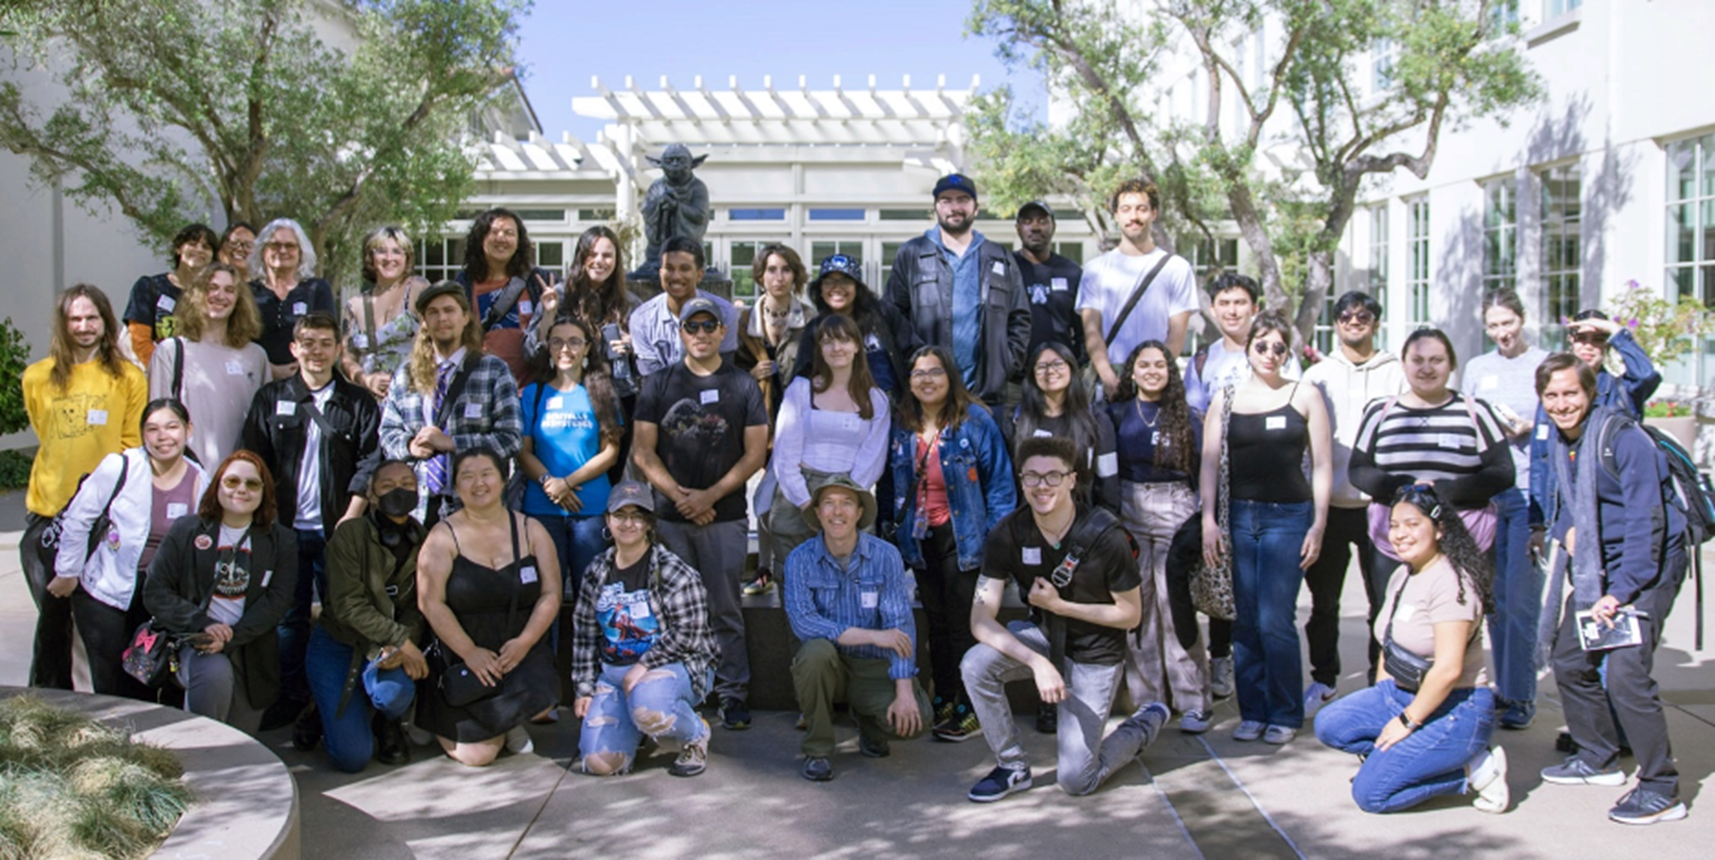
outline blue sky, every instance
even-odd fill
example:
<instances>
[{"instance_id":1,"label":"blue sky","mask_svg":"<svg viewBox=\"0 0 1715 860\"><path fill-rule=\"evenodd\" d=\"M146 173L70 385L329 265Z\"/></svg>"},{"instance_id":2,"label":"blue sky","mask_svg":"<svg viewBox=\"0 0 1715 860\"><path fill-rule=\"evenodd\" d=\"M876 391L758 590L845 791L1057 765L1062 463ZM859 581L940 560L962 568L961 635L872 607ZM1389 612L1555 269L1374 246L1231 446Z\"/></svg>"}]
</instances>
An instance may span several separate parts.
<instances>
[{"instance_id":1,"label":"blue sky","mask_svg":"<svg viewBox=\"0 0 1715 860\"><path fill-rule=\"evenodd\" d=\"M828 89L837 73L846 87L864 87L870 74L876 75L878 88L898 88L903 75L910 74L913 88L933 86L938 75L946 74L948 87L967 87L972 74L980 75L984 91L1006 83L1039 111L1045 100L1041 84L1029 69L1010 73L994 55L993 41L963 36L971 5L967 0L850 0L846 3L823 0L681 0L582 2L539 0L521 29L526 91L549 138L565 130L591 142L603 123L572 114L571 99L595 94L589 85L594 74L612 89L620 89L627 74L641 86L653 90L666 74L676 88L689 89L699 73L710 88L725 87L733 74L744 89L761 88L764 75L773 75L775 87L795 87L801 74L813 89Z\"/></svg>"}]
</instances>

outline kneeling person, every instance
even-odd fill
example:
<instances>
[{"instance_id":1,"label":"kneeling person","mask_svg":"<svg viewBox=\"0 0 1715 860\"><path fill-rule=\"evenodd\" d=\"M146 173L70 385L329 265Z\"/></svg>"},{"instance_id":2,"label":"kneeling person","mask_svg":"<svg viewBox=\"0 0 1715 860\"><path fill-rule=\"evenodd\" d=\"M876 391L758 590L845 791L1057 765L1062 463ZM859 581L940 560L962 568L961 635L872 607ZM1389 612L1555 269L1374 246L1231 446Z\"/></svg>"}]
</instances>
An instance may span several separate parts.
<instances>
[{"instance_id":1,"label":"kneeling person","mask_svg":"<svg viewBox=\"0 0 1715 860\"><path fill-rule=\"evenodd\" d=\"M894 546L861 530L875 521L876 503L872 495L841 473L814 487L809 512L822 534L800 545L785 561L785 608L793 630L802 643L792 663L793 682L808 729L800 748L806 757L802 775L819 782L833 777L829 758L835 746L832 708L836 698L846 698L859 726L859 752L873 759L889 755L888 737L908 739L920 736L932 716L929 698L916 680L915 635L910 586L906 583L902 557Z\"/></svg>"},{"instance_id":2,"label":"kneeling person","mask_svg":"<svg viewBox=\"0 0 1715 860\"><path fill-rule=\"evenodd\" d=\"M1110 513L1074 503L1076 453L1069 439L1040 437L1025 440L1018 449L1020 479L1028 505L1005 517L989 535L971 614L971 628L978 643L965 654L961 664L963 680L998 766L968 792L972 801L994 801L1032 786L1029 767L1005 693L1006 682L1033 677L1042 702L1058 704L1058 785L1071 795L1089 795L1154 739L1170 713L1164 703L1151 703L1137 710L1104 738L1102 734L1123 675L1126 631L1139 625L1144 601L1133 541ZM997 619L1006 582L1013 578L1033 611L1032 619L1001 626Z\"/></svg>"}]
</instances>

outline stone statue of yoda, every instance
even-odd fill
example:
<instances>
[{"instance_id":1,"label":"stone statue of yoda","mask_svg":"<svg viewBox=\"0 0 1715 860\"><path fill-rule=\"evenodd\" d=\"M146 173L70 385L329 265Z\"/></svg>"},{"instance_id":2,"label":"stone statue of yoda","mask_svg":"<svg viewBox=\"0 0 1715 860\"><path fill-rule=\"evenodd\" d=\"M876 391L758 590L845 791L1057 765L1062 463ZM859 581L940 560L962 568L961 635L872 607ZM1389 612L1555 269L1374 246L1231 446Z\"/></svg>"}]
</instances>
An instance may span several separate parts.
<instances>
[{"instance_id":1,"label":"stone statue of yoda","mask_svg":"<svg viewBox=\"0 0 1715 860\"><path fill-rule=\"evenodd\" d=\"M664 175L649 186L643 205L643 218L647 241L645 269L659 269L662 245L672 236L684 235L701 243L712 213L707 185L693 176L693 170L702 164L707 155L693 157L686 146L675 143L666 147L660 158L648 157L650 163L662 168Z\"/></svg>"}]
</instances>

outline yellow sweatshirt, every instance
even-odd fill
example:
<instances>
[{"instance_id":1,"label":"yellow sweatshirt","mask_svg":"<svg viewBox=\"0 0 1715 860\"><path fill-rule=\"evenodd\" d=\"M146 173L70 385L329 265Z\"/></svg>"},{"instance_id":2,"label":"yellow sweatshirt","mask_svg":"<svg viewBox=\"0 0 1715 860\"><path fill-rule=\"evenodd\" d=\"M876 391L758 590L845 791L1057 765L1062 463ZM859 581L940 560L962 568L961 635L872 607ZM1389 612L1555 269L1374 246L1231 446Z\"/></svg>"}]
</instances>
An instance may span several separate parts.
<instances>
[{"instance_id":1,"label":"yellow sweatshirt","mask_svg":"<svg viewBox=\"0 0 1715 860\"><path fill-rule=\"evenodd\" d=\"M147 400L147 381L141 370L129 362L122 362L120 375L117 379L96 361L75 365L64 390L56 389L49 380L55 361L51 357L30 365L21 377L25 405L40 445L32 470L26 497L27 510L43 516L54 516L70 501L80 479L95 468L105 455L141 445L140 419Z\"/></svg>"}]
</instances>

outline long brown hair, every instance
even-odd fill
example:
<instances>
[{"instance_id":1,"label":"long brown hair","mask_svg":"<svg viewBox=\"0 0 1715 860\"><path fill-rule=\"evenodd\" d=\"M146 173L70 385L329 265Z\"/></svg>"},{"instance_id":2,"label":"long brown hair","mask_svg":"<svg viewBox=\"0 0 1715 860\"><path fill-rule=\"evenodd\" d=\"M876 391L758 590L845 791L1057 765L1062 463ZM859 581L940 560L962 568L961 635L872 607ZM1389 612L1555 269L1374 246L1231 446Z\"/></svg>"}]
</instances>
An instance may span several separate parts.
<instances>
[{"instance_id":1,"label":"long brown hair","mask_svg":"<svg viewBox=\"0 0 1715 860\"><path fill-rule=\"evenodd\" d=\"M827 364L821 348L824 342L835 339L852 343L856 348L850 376L847 387L849 396L858 404L860 417L866 421L874 418L870 392L875 386L869 366L862 333L853 320L840 314L833 314L818 319L813 340L812 373L810 378L812 391L819 393L827 391L834 381L833 369Z\"/></svg>"},{"instance_id":2,"label":"long brown hair","mask_svg":"<svg viewBox=\"0 0 1715 860\"><path fill-rule=\"evenodd\" d=\"M598 328L604 324L615 323L628 327L629 304L625 273L626 265L623 247L617 234L606 226L597 225L589 228L581 234L575 248L573 261L567 274L566 291L568 312L582 317ZM610 242L615 252L614 269L605 282L598 284L591 281L584 263L594 252L597 241L605 238Z\"/></svg>"},{"instance_id":3,"label":"long brown hair","mask_svg":"<svg viewBox=\"0 0 1715 860\"><path fill-rule=\"evenodd\" d=\"M207 323L206 297L214 275L221 272L229 273L234 280L235 304L227 322L225 346L238 350L258 338L262 332L262 320L251 289L235 267L217 262L200 269L184 290L180 299L180 309L176 316L177 333L189 341L201 342Z\"/></svg>"},{"instance_id":4,"label":"long brown hair","mask_svg":"<svg viewBox=\"0 0 1715 860\"><path fill-rule=\"evenodd\" d=\"M438 360L433 339L426 324L420 325L415 335L409 360L411 388L423 394L429 394L434 391L437 379ZM434 285L451 284L460 287L456 290L445 293L459 303L467 315L467 321L461 339L468 355L481 355L483 348L483 336L480 324L472 311L470 303L462 287L451 281L443 281Z\"/></svg>"},{"instance_id":5,"label":"long brown hair","mask_svg":"<svg viewBox=\"0 0 1715 860\"><path fill-rule=\"evenodd\" d=\"M253 515L252 525L266 528L275 522L276 506L275 481L268 467L260 457L251 451L240 449L228 455L211 475L208 485L199 503L198 514L203 520L220 521L224 512L219 499L219 490L225 475L233 463L241 461L251 464L257 471L262 482L261 499L258 507Z\"/></svg>"},{"instance_id":6,"label":"long brown hair","mask_svg":"<svg viewBox=\"0 0 1715 860\"><path fill-rule=\"evenodd\" d=\"M61 293L55 307L49 354L54 361L49 376L50 386L63 392L67 389L72 371L76 363L69 331L70 305L78 298L88 299L94 306L103 323L103 333L96 346L95 359L107 373L116 378L121 378L124 361L118 346L118 323L109 300L99 288L87 283L77 283Z\"/></svg>"},{"instance_id":7,"label":"long brown hair","mask_svg":"<svg viewBox=\"0 0 1715 860\"><path fill-rule=\"evenodd\" d=\"M971 407L981 403L966 388L960 371L950 352L942 346L923 346L913 353L906 365L908 375L921 358L928 356L937 358L948 380L948 394L937 418L937 424L943 429L949 430L957 428L967 416ZM924 426L923 407L910 387L908 377L896 411L901 425L915 433L921 432Z\"/></svg>"},{"instance_id":8,"label":"long brown hair","mask_svg":"<svg viewBox=\"0 0 1715 860\"><path fill-rule=\"evenodd\" d=\"M586 341L586 364L582 371L581 382L589 397L599 431L599 438L603 444L619 442L624 433L619 420L620 408L613 386L610 369L592 323L580 317L562 315L557 317L548 330L551 338L553 329L567 325L577 328ZM554 352L544 344L530 359L524 384L549 385L557 376Z\"/></svg>"},{"instance_id":9,"label":"long brown hair","mask_svg":"<svg viewBox=\"0 0 1715 860\"><path fill-rule=\"evenodd\" d=\"M1151 339L1140 343L1128 357L1113 409L1133 409L1139 393L1134 377L1135 367L1145 349L1157 349L1166 360L1167 382L1158 401L1158 430L1167 444L1154 446L1154 465L1190 474L1196 473L1201 456L1195 445L1192 414L1181 375L1166 345L1158 340Z\"/></svg>"}]
</instances>

